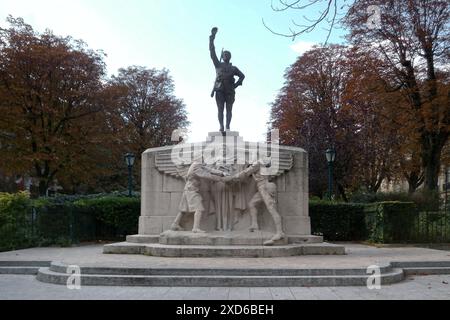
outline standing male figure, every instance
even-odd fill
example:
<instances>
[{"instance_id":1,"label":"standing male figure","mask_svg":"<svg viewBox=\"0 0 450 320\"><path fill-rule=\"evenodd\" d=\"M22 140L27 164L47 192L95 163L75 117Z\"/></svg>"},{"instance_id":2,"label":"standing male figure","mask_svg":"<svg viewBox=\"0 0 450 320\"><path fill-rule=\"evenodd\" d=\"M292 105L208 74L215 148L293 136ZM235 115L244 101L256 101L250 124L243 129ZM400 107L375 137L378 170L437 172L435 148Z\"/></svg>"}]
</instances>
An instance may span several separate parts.
<instances>
[{"instance_id":1,"label":"standing male figure","mask_svg":"<svg viewBox=\"0 0 450 320\"><path fill-rule=\"evenodd\" d=\"M203 162L203 158L201 153L194 155L194 158L185 178L186 182L179 208L179 212L172 225L170 230L177 231L182 231L183 229L180 225L181 219L185 213L194 213L194 220L192 232L197 233L204 233L200 226L201 219L205 208L203 204L203 198L200 192L201 179L213 182L221 182L224 175L224 173L218 170L215 170L206 166Z\"/></svg>"},{"instance_id":2,"label":"standing male figure","mask_svg":"<svg viewBox=\"0 0 450 320\"><path fill-rule=\"evenodd\" d=\"M283 239L286 237L282 227L282 219L276 208L276 196L277 188L276 184L269 182L269 177L262 173L262 167L270 167L270 162L262 160L258 160L248 167L248 168L233 176L224 178L224 182L237 181L241 181L252 176L256 183L257 190L250 201L248 205L251 218L251 224L249 231L253 232L259 229L257 218L258 211L257 206L262 203L264 203L272 218L275 225L276 231L275 235L269 240L263 243L267 246L274 245L276 241Z\"/></svg>"},{"instance_id":3,"label":"standing male figure","mask_svg":"<svg viewBox=\"0 0 450 320\"><path fill-rule=\"evenodd\" d=\"M216 27L212 29L209 43L210 55L216 69L216 78L211 96L215 95L218 111L218 117L220 125L220 131L224 133L224 117L223 113L226 106L226 130L230 130L230 125L232 117L232 110L235 99L235 89L242 84L245 77L241 71L230 63L231 57L231 53L228 51L222 51L221 58L220 62L215 51L214 40L218 30ZM239 78L237 82L235 82L235 75Z\"/></svg>"}]
</instances>

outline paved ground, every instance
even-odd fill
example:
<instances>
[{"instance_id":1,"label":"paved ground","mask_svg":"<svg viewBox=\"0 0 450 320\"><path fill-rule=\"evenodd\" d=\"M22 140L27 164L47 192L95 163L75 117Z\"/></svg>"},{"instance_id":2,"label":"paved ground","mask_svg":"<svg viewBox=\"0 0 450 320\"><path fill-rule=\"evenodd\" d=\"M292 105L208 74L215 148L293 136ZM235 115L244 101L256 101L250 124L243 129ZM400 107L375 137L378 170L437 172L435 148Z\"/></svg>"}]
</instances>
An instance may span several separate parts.
<instances>
[{"instance_id":1,"label":"paved ground","mask_svg":"<svg viewBox=\"0 0 450 320\"><path fill-rule=\"evenodd\" d=\"M137 300L141 299L172 300L186 299L213 300L243 300L247 299L268 300L281 300L288 299L305 300L328 299L417 299L423 300L450 299L450 275L409 277L403 282L388 286L383 286L381 290L370 290L365 287L324 287L306 288L302 287L278 288L224 288L214 287L210 288L160 287L96 287L85 286L78 290L69 290L64 286L42 283L36 280L35 276L15 275L0 275L0 300L11 299L65 299L104 299L108 300L123 299ZM96 245L68 248L37 248L0 253L0 261L54 261L85 266L172 267L245 267L284 268L320 268L365 267L379 263L397 261L439 261L450 260L450 251L411 247L387 248L379 248L357 244L346 244L347 256L309 256L274 258L164 258L137 255L102 255L102 245Z\"/></svg>"},{"instance_id":2,"label":"paved ground","mask_svg":"<svg viewBox=\"0 0 450 320\"><path fill-rule=\"evenodd\" d=\"M194 300L305 300L387 300L395 299L442 300L450 300L450 275L410 277L405 281L398 284L383 287L379 290L369 290L364 287L321 287L309 288L301 287L279 288L231 288L213 287L209 288L197 287L117 287L85 286L78 290L69 290L64 286L42 283L36 280L34 276L12 275L0 275L0 300L8 300L12 299L29 300L43 299L47 300L89 300L93 299L100 300L179 300L183 299Z\"/></svg>"},{"instance_id":3,"label":"paved ground","mask_svg":"<svg viewBox=\"0 0 450 320\"><path fill-rule=\"evenodd\" d=\"M0 261L40 260L45 261L57 261L72 265L91 266L136 267L198 267L213 268L217 267L232 268L246 267L283 268L365 268L371 265L396 261L450 261L450 251L436 250L416 247L380 248L358 244L351 244L345 243L347 255L343 256L305 256L274 258L166 258L135 255L102 254L102 245L95 245L67 248L36 248L0 253Z\"/></svg>"}]
</instances>

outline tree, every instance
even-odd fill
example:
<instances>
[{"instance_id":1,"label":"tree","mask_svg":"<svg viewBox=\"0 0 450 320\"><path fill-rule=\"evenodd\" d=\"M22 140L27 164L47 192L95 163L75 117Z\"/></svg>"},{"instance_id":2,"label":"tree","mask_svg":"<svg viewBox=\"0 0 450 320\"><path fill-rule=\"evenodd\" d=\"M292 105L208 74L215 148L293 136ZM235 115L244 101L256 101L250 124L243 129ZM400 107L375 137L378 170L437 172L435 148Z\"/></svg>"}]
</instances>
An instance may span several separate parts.
<instances>
[{"instance_id":1,"label":"tree","mask_svg":"<svg viewBox=\"0 0 450 320\"><path fill-rule=\"evenodd\" d=\"M449 81L448 73L440 72L444 65L449 63L448 54L450 47L450 5L448 1L430 1L418 0L396 1L385 1L381 7L381 21L378 27L367 27L368 14L366 9L370 1L366 0L358 0L351 8L347 15L346 22L351 31L351 40L358 45L366 45L384 57L395 74L398 86L403 89L409 101L408 110L404 111L414 113L414 120L411 124L412 128L417 134L420 147L419 153L424 171L424 185L427 190L437 190L439 173L441 168L441 156L442 150L448 139L450 131L450 117L449 90L445 83Z\"/></svg>"},{"instance_id":2,"label":"tree","mask_svg":"<svg viewBox=\"0 0 450 320\"><path fill-rule=\"evenodd\" d=\"M391 106L402 98L397 92L385 92L383 61L361 49L334 45L330 45L320 48L315 48L301 56L286 72L286 83L272 107L272 127L280 128L280 138L284 144L300 146L306 149L310 156L310 181L311 191L320 196L326 189L326 163L324 157L325 150L333 146L337 151L335 182L342 197L346 199L346 190L358 189L362 187L371 192L377 192L384 180L394 177L398 165L401 146L398 128L394 128L389 121Z\"/></svg>"},{"instance_id":3,"label":"tree","mask_svg":"<svg viewBox=\"0 0 450 320\"><path fill-rule=\"evenodd\" d=\"M307 8L322 8L318 19L313 19L305 26L294 24L296 28L286 35L294 38L306 32L310 32L322 22L328 24L330 30L341 22L350 30L350 39L354 45L374 51L388 63L387 67L394 73L396 81L390 90L401 90L408 102L403 110L410 123L401 118L395 119L408 127L408 136L416 136L417 142L410 144L411 156L406 157L406 167L410 167L410 183L416 185L421 183L422 170L425 189L436 191L441 161L442 149L448 140L450 123L449 88L449 74L445 66L449 65L450 33L450 4L446 0L389 0L375 2L371 0L356 0L350 4L338 5L338 0L288 1L281 0L281 10L303 10ZM417 158L420 158L420 171L417 167ZM339 19L340 14L345 16Z\"/></svg>"},{"instance_id":4,"label":"tree","mask_svg":"<svg viewBox=\"0 0 450 320\"><path fill-rule=\"evenodd\" d=\"M56 178L65 178L69 176L88 175L90 167L89 150L98 140L96 115L102 108L102 102L97 94L102 89L102 80L105 70L102 53L92 51L81 41L66 37L56 36L49 31L39 34L21 19L9 16L7 20L11 26L7 29L0 28L0 111L2 115L0 122L0 144L2 148L1 168L10 173L27 173L39 180L39 192L44 195L50 183Z\"/></svg>"},{"instance_id":5,"label":"tree","mask_svg":"<svg viewBox=\"0 0 450 320\"><path fill-rule=\"evenodd\" d=\"M188 127L186 111L183 101L174 95L174 83L167 70L148 69L140 66L134 66L119 70L119 75L112 77L106 90L112 93L115 110L114 116L120 128L123 145L130 151L140 154L148 148L169 145L174 143L171 139L173 130Z\"/></svg>"},{"instance_id":6,"label":"tree","mask_svg":"<svg viewBox=\"0 0 450 320\"><path fill-rule=\"evenodd\" d=\"M399 137L397 133L397 128L393 128L386 120L390 117L385 113L390 111L389 107L395 100L397 96L384 90L383 71L383 61L359 48L352 48L348 53L346 59L350 72L345 84L342 96L344 108L348 113L354 124L356 141L352 146L353 164L352 178L354 187L363 186L368 192L377 192L384 180L393 177L394 168L398 161L399 143Z\"/></svg>"},{"instance_id":7,"label":"tree","mask_svg":"<svg viewBox=\"0 0 450 320\"><path fill-rule=\"evenodd\" d=\"M115 140L114 145L110 149L115 160L113 164L115 169L111 172L119 172L123 166L123 153L133 152L136 156L136 167L140 164L140 155L148 148L170 145L178 142L170 141L174 130L188 126L186 110L183 101L174 95L174 84L168 70L149 69L141 66L132 66L120 69L118 75L112 77L105 88L104 93L108 98L108 104L112 107L106 117L108 121L108 129Z\"/></svg>"},{"instance_id":8,"label":"tree","mask_svg":"<svg viewBox=\"0 0 450 320\"><path fill-rule=\"evenodd\" d=\"M310 160L310 189L312 193L322 196L326 188L326 163L324 151L333 146L339 155L339 162L336 163L335 174L336 181L340 194L345 198L345 188L349 185L352 162L352 154L348 148L354 144L350 141L355 137L351 134L357 128L352 128L354 124L342 104L342 93L345 86L345 80L348 76L348 68L343 62L348 49L342 46L333 45L323 48L316 48L304 54L285 73L286 83L272 106L271 119L271 127L280 129L280 142L284 144L303 147L308 151Z\"/></svg>"}]
</instances>

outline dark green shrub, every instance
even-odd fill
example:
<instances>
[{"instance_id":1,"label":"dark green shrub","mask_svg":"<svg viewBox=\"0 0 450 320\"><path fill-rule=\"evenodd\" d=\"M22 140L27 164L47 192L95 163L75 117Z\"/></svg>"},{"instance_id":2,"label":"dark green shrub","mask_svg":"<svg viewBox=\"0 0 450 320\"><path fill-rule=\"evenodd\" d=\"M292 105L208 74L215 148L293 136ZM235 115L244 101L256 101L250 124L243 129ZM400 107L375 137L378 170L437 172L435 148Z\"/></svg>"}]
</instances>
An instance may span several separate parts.
<instances>
[{"instance_id":1,"label":"dark green shrub","mask_svg":"<svg viewBox=\"0 0 450 320\"><path fill-rule=\"evenodd\" d=\"M365 225L364 204L340 203L324 201L310 201L309 207L309 211L311 222L312 233L316 235L322 235L328 241L350 241L365 240L367 236L367 231Z\"/></svg>"},{"instance_id":2,"label":"dark green shrub","mask_svg":"<svg viewBox=\"0 0 450 320\"><path fill-rule=\"evenodd\" d=\"M419 211L438 211L442 203L443 206L443 200L440 196L438 191L424 191L422 190L411 195L410 201L415 203L416 206Z\"/></svg>"},{"instance_id":3,"label":"dark green shrub","mask_svg":"<svg viewBox=\"0 0 450 320\"><path fill-rule=\"evenodd\" d=\"M124 240L127 235L137 233L140 210L140 199L114 195L106 196L95 195L95 196L44 198L36 200L35 203L38 218L37 221L39 232L40 245L48 245L58 243L77 243L86 241L109 240Z\"/></svg>"},{"instance_id":4,"label":"dark green shrub","mask_svg":"<svg viewBox=\"0 0 450 320\"><path fill-rule=\"evenodd\" d=\"M393 202L413 202L417 207L418 211L435 211L439 209L440 204L441 200L439 196L439 192L419 190L414 193L400 192L379 192L375 193L365 192L357 192L351 195L351 201L355 203L370 203Z\"/></svg>"},{"instance_id":5,"label":"dark green shrub","mask_svg":"<svg viewBox=\"0 0 450 320\"><path fill-rule=\"evenodd\" d=\"M114 230L113 233L118 236L123 238L127 235L132 234L136 234L138 231L138 223L140 212L140 199L132 197L117 197L107 196L105 197L79 200L74 202L74 205L78 213L88 213L97 221L102 223L107 228Z\"/></svg>"},{"instance_id":6,"label":"dark green shrub","mask_svg":"<svg viewBox=\"0 0 450 320\"><path fill-rule=\"evenodd\" d=\"M46 200L38 203L34 202L35 221L36 231L38 242L36 245L41 246L46 246L64 243L70 244L76 242L77 242L74 235L73 209L73 205L69 203L62 204Z\"/></svg>"},{"instance_id":7,"label":"dark green shrub","mask_svg":"<svg viewBox=\"0 0 450 320\"><path fill-rule=\"evenodd\" d=\"M137 233L140 210L140 198L130 198L119 195L102 195L75 197L42 198L31 201L26 193L10 194L1 193L0 198L0 251L36 246L61 245L65 246L84 241L107 240L124 240L125 236ZM376 203L343 203L312 200L309 207L311 220L312 234L323 235L326 241L354 241L369 240L374 242L387 243L393 242L448 241L450 236L449 215L441 212L420 212L419 207L413 202L388 201Z\"/></svg>"},{"instance_id":8,"label":"dark green shrub","mask_svg":"<svg viewBox=\"0 0 450 320\"><path fill-rule=\"evenodd\" d=\"M419 214L416 205L412 202L382 202L367 205L365 210L366 216L366 225L369 232L369 236L368 240L380 243L407 242L414 238L415 225Z\"/></svg>"},{"instance_id":9,"label":"dark green shrub","mask_svg":"<svg viewBox=\"0 0 450 320\"><path fill-rule=\"evenodd\" d=\"M60 196L53 198L42 198L35 200L34 204L39 213L42 230L41 239L46 239L45 244L49 242L54 243L56 239L67 238L73 242L103 240L124 240L126 235L137 233L140 210L140 199L136 197L126 197L119 193L115 193L107 195L103 194L82 196ZM56 215L60 218L53 219Z\"/></svg>"},{"instance_id":10,"label":"dark green shrub","mask_svg":"<svg viewBox=\"0 0 450 320\"><path fill-rule=\"evenodd\" d=\"M312 234L323 235L326 241L357 241L366 240L378 243L439 242L449 241L450 237L449 227L447 223L449 216L442 212L420 212L415 202L400 202L396 201L362 204L340 203L321 201L310 201L310 211Z\"/></svg>"},{"instance_id":11,"label":"dark green shrub","mask_svg":"<svg viewBox=\"0 0 450 320\"><path fill-rule=\"evenodd\" d=\"M54 204L62 204L73 203L80 200L98 199L111 197L114 198L121 198L128 197L128 191L123 192L101 193L96 194L76 195L69 195L59 194L54 197L41 197L33 201L36 204L41 204L45 206L49 203ZM140 198L140 192L133 192L133 198Z\"/></svg>"},{"instance_id":12,"label":"dark green shrub","mask_svg":"<svg viewBox=\"0 0 450 320\"><path fill-rule=\"evenodd\" d=\"M4 193L0 193L0 251L11 250L28 247L33 242L33 236L30 230L30 216L31 202L28 194L24 192L14 194Z\"/></svg>"},{"instance_id":13,"label":"dark green shrub","mask_svg":"<svg viewBox=\"0 0 450 320\"><path fill-rule=\"evenodd\" d=\"M25 192L16 194L0 194L0 251L10 250L35 246L48 246L52 245L67 246L72 244L86 241L109 240L124 240L126 235L137 233L140 210L140 199L135 197L129 198L118 194L108 195L76 196L49 198L42 198L31 200Z\"/></svg>"}]
</instances>

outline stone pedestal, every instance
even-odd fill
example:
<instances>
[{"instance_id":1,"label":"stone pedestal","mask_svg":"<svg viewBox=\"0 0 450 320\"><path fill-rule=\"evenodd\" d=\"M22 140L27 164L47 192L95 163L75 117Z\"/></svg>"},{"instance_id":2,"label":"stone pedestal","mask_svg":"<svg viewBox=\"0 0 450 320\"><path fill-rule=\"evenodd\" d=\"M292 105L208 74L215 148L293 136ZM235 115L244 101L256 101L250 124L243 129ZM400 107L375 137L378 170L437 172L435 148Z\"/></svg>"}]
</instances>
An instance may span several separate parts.
<instances>
[{"instance_id":1,"label":"stone pedestal","mask_svg":"<svg viewBox=\"0 0 450 320\"><path fill-rule=\"evenodd\" d=\"M242 188L226 196L233 202L227 213L218 213L216 201L207 183L202 188L202 197L205 210L201 222L201 228L208 233L202 234L195 234L191 232L193 221L193 214L185 214L181 222L184 232L169 231L178 212L186 182L183 178L183 165L186 170L193 154L201 151L206 165L213 165L207 162L222 155L226 162L238 171L262 157L271 158L271 167L267 168L271 181L276 184L276 206L282 221L282 228L287 237L275 243L273 249L289 246L314 244L316 248L323 241L322 237L311 236L310 218L308 212L308 155L303 149L270 144L245 142L237 132L227 132L225 136L220 132L209 133L206 142L149 149L142 154L141 215L139 221L139 235L126 237L128 244L154 244L167 246L176 245L178 250L182 250L183 246L195 246L210 247L209 254L214 257L214 246L261 246L275 231L274 222L265 205L260 205L258 216L259 231L251 233L248 229L251 223L247 204L254 194L256 189L254 180L250 178L246 184L235 188ZM335 245L330 254L345 254L344 248L337 250ZM217 230L219 217L224 227L224 230ZM114 253L114 246L109 245L105 252ZM117 252L126 253L123 244ZM303 253L308 250L296 250ZM328 254L325 245L324 253Z\"/></svg>"}]
</instances>

